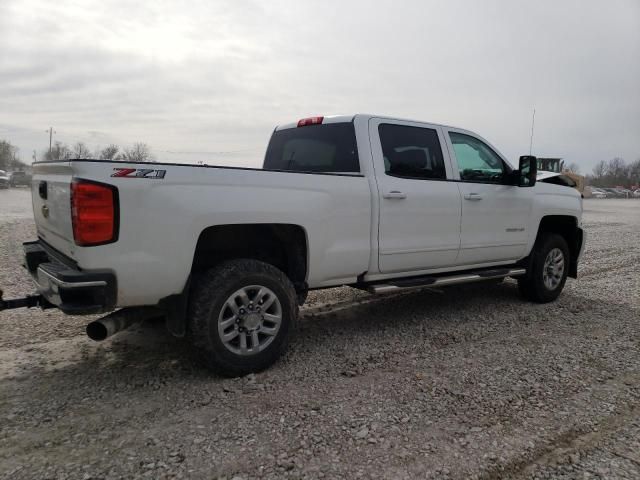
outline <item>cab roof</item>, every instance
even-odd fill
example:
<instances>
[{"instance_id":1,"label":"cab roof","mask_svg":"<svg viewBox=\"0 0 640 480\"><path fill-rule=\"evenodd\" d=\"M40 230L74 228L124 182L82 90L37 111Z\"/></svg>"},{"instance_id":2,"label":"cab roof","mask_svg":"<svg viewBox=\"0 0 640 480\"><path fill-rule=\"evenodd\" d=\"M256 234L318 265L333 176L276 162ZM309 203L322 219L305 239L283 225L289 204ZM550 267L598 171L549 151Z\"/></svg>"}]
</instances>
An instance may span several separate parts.
<instances>
[{"instance_id":1,"label":"cab roof","mask_svg":"<svg viewBox=\"0 0 640 480\"><path fill-rule=\"evenodd\" d=\"M437 126L449 128L455 128L459 130L465 130L458 127L421 120L403 118L384 115L365 114L359 113L360 114L342 115L314 116L302 118L298 121L276 126L275 131L277 131L294 128L301 126L301 122L307 122L303 125L315 124L319 123L323 124L342 123L348 123L353 121L357 117L362 117L366 119L376 118L389 120L422 123L426 123ZM316 119L320 119L320 121L315 121Z\"/></svg>"}]
</instances>

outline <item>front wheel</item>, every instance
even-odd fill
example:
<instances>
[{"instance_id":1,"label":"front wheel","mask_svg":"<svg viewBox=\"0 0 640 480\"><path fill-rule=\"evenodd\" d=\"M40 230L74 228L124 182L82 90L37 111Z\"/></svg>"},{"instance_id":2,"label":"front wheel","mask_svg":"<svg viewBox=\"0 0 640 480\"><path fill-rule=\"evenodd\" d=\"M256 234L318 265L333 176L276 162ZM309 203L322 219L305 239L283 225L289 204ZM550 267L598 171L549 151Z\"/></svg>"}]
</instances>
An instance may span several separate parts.
<instances>
[{"instance_id":1,"label":"front wheel","mask_svg":"<svg viewBox=\"0 0 640 480\"><path fill-rule=\"evenodd\" d=\"M563 237L557 234L545 233L539 237L533 250L529 269L525 275L518 278L518 285L520 292L524 298L539 303L547 303L555 300L563 290L567 277L570 255L567 244Z\"/></svg>"},{"instance_id":2,"label":"front wheel","mask_svg":"<svg viewBox=\"0 0 640 480\"><path fill-rule=\"evenodd\" d=\"M189 315L189 332L191 340L198 350L207 366L218 373L227 376L239 376L265 369L276 361L287 346L290 331L296 319L298 310L295 289L284 273L267 263L248 259L240 259L226 262L201 274L196 280L190 302Z\"/></svg>"}]
</instances>

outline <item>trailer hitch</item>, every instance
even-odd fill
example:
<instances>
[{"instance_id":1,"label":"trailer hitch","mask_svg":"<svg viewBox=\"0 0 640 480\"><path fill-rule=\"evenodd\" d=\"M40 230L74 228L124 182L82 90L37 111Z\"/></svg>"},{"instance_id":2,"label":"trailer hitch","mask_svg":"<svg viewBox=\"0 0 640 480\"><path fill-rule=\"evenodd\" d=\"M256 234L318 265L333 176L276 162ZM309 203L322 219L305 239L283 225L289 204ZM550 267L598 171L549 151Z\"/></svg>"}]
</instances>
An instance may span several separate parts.
<instances>
[{"instance_id":1,"label":"trailer hitch","mask_svg":"<svg viewBox=\"0 0 640 480\"><path fill-rule=\"evenodd\" d=\"M40 294L31 295L21 298L5 300L3 298L3 292L0 288L0 311L19 308L29 308L40 307L42 310L55 307Z\"/></svg>"}]
</instances>

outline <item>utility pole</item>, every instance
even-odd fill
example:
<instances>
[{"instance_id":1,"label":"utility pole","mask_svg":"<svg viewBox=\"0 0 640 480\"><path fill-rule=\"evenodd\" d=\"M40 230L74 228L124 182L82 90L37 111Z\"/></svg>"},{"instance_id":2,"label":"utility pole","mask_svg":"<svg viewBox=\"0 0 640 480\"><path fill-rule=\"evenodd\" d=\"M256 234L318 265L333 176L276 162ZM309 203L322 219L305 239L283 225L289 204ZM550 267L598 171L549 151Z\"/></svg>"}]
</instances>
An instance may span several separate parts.
<instances>
[{"instance_id":1,"label":"utility pole","mask_svg":"<svg viewBox=\"0 0 640 480\"><path fill-rule=\"evenodd\" d=\"M532 151L532 145L534 132L535 116L535 108L533 109L532 124L531 128L530 145L530 151L529 153L531 157Z\"/></svg>"},{"instance_id":2,"label":"utility pole","mask_svg":"<svg viewBox=\"0 0 640 480\"><path fill-rule=\"evenodd\" d=\"M51 127L46 131L44 131L49 133L50 140L49 145L49 153L51 156L52 146L52 135L58 132L53 131L53 128Z\"/></svg>"}]
</instances>

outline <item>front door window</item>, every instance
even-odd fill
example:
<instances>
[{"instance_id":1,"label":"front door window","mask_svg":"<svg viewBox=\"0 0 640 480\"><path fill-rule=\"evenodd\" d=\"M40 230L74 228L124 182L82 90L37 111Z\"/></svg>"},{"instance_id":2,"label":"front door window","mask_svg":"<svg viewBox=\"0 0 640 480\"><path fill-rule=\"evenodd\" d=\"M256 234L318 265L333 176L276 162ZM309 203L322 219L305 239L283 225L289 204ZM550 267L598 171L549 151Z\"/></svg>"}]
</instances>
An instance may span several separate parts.
<instances>
[{"instance_id":1,"label":"front door window","mask_svg":"<svg viewBox=\"0 0 640 480\"><path fill-rule=\"evenodd\" d=\"M459 170L460 178L463 181L483 183L503 183L505 175L507 172L507 167L501 158L489 147L483 142L478 139L468 135L455 132L449 132L450 137L455 153Z\"/></svg>"}]
</instances>

